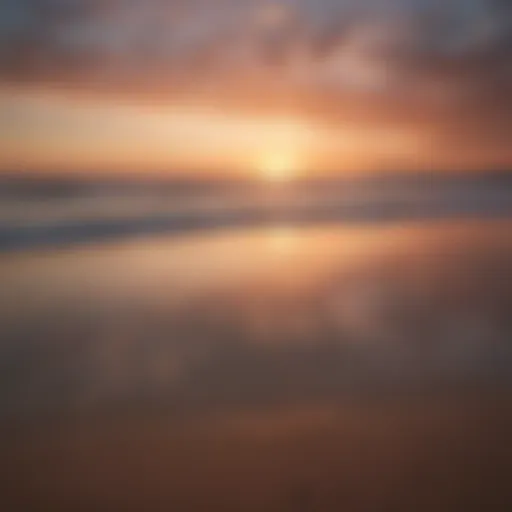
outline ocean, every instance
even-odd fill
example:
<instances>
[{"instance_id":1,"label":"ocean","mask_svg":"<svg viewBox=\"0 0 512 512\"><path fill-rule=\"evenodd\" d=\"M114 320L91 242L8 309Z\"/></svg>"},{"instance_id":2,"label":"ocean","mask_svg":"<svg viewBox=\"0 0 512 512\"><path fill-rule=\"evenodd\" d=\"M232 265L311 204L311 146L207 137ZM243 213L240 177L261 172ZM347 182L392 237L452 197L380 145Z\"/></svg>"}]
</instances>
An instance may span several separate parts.
<instances>
[{"instance_id":1,"label":"ocean","mask_svg":"<svg viewBox=\"0 0 512 512\"><path fill-rule=\"evenodd\" d=\"M187 511L402 511L505 511L512 507L511 399L512 395L512 184L505 174L484 177L398 177L290 184L86 181L3 180L0 204L0 449L4 463L0 504L4 510Z\"/></svg>"}]
</instances>

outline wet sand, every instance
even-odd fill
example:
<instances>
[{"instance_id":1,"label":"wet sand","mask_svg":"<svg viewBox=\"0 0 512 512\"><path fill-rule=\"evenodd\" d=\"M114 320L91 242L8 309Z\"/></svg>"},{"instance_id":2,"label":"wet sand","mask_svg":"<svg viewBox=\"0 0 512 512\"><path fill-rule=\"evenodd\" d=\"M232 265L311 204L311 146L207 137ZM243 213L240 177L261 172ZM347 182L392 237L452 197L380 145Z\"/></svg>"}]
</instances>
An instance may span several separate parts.
<instances>
[{"instance_id":1,"label":"wet sand","mask_svg":"<svg viewBox=\"0 0 512 512\"><path fill-rule=\"evenodd\" d=\"M506 511L512 509L511 392L512 335L511 246L509 221L432 223L404 226L252 230L205 236L144 240L60 250L42 250L1 256L2 366L0 450L3 456L0 508L7 511L342 511Z\"/></svg>"}]
</instances>

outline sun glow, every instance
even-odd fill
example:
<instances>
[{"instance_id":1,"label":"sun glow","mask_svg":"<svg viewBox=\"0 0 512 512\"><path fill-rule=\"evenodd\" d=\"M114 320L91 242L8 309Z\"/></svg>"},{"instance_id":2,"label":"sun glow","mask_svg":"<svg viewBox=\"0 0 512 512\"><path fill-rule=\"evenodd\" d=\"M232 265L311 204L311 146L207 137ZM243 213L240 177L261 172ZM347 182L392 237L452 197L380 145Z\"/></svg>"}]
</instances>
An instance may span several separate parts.
<instances>
[{"instance_id":1,"label":"sun glow","mask_svg":"<svg viewBox=\"0 0 512 512\"><path fill-rule=\"evenodd\" d=\"M286 182L295 178L297 174L297 164L291 156L282 154L271 154L263 158L259 163L258 170L262 178L268 181L277 182Z\"/></svg>"}]
</instances>

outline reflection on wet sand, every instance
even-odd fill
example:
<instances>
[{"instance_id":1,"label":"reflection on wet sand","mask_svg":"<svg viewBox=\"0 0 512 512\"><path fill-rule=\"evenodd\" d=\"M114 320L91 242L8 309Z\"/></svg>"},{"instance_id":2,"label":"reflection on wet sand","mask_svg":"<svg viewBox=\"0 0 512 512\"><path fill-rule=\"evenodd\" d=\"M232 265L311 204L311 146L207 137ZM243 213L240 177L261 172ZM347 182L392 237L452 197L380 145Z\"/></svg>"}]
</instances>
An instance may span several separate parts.
<instances>
[{"instance_id":1,"label":"reflection on wet sand","mask_svg":"<svg viewBox=\"0 0 512 512\"><path fill-rule=\"evenodd\" d=\"M512 497L506 481L512 467L509 437L512 348L511 290L512 246L509 221L417 224L408 226L279 228L128 242L76 249L2 255L0 268L2 325L0 410L10 489L4 493L9 510L227 510L355 510L508 510Z\"/></svg>"}]
</instances>

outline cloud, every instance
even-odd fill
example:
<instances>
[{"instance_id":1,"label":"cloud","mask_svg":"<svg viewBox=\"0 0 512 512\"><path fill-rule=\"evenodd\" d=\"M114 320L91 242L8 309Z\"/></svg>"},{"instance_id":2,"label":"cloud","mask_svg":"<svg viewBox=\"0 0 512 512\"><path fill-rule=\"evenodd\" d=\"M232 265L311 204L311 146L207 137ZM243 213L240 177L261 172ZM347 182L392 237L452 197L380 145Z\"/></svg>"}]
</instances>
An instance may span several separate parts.
<instances>
[{"instance_id":1,"label":"cloud","mask_svg":"<svg viewBox=\"0 0 512 512\"><path fill-rule=\"evenodd\" d=\"M468 140L503 150L507 147L512 109L508 91L512 84L512 3L502 0L452 0L448 2L428 2L421 0L396 0L334 1L290 0L279 2L217 0L212 1L149 0L144 2L81 0L66 2L55 0L5 0L1 6L0 41L0 78L5 82L22 82L74 86L165 101L176 102L185 94L199 94L213 102L258 110L294 109L322 120L353 119L358 122L403 123L436 133L448 145Z\"/></svg>"}]
</instances>

